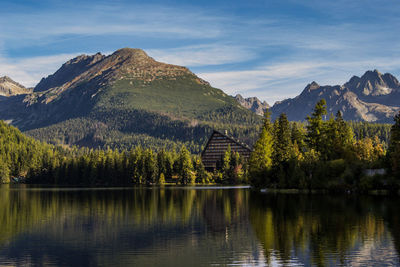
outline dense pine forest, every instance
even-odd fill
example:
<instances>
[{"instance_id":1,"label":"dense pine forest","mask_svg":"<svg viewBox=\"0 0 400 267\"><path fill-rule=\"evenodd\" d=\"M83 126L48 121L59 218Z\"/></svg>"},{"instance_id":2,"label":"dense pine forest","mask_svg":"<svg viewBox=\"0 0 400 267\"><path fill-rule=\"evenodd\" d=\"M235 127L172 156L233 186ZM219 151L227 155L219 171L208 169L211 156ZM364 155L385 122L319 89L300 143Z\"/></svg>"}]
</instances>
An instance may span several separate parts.
<instances>
[{"instance_id":1,"label":"dense pine forest","mask_svg":"<svg viewBox=\"0 0 400 267\"><path fill-rule=\"evenodd\" d=\"M217 183L227 184L248 183L245 179L246 175L243 162L237 154L227 151L224 160L225 164L222 170L214 173L206 172L199 156L191 154L185 146L168 150L162 149L157 152L151 149L144 149L139 146L127 151L91 149L85 148L55 146L40 142L24 135L17 129L0 121L0 176L3 182L10 182L10 179L23 177L26 183L65 185L80 185L103 186L140 184L163 184L167 183L180 184L193 184L198 183L202 184Z\"/></svg>"},{"instance_id":2,"label":"dense pine forest","mask_svg":"<svg viewBox=\"0 0 400 267\"><path fill-rule=\"evenodd\" d=\"M254 150L249 161L249 175L251 183L256 187L275 188L291 188L311 190L316 189L324 189L341 191L345 190L364 191L374 189L381 189L398 190L400 183L399 163L400 159L400 113L395 118L395 123L388 132L386 125L378 125L363 123L351 123L344 121L340 112L326 120L326 103L323 99L316 104L312 114L307 117L307 122L305 126L289 122L285 114L281 114L274 122L270 122L270 113L266 112L261 134L254 146ZM380 171L376 172L377 169L385 169L385 174Z\"/></svg>"},{"instance_id":3,"label":"dense pine forest","mask_svg":"<svg viewBox=\"0 0 400 267\"><path fill-rule=\"evenodd\" d=\"M221 169L211 173L206 171L199 156L191 153L184 144L178 145L166 143L163 148L152 149L147 147L137 146L130 149L99 149L54 145L41 142L23 134L17 129L0 121L0 178L3 183L22 179L25 183L63 185L79 185L102 186L143 184L149 185L162 184L237 184L250 183L256 187L279 188L346 190L364 191L374 189L386 189L395 190L399 189L400 165L400 115L395 116L395 125L354 122L344 122L340 112L327 119L325 101L321 100L316 106L313 113L307 118L307 123L289 122L285 114L281 114L275 121L271 122L269 112L266 112L263 124L254 126L254 131L259 133L259 138L255 141L254 150L248 162L244 161L240 156L229 149L221 159ZM368 169L386 169L385 174L367 174ZM233 125L230 130L237 136L247 132ZM199 132L193 136L201 133L205 130L199 127ZM89 127L83 121L82 128Z\"/></svg>"}]
</instances>

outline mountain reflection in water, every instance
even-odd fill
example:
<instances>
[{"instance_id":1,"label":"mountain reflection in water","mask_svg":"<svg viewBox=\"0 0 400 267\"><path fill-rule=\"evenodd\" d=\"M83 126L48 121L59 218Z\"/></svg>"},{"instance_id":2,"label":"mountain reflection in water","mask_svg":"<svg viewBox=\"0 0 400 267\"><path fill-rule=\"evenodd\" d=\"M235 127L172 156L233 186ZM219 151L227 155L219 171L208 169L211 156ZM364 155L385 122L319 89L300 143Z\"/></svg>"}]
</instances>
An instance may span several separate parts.
<instances>
[{"instance_id":1,"label":"mountain reflection in water","mask_svg":"<svg viewBox=\"0 0 400 267\"><path fill-rule=\"evenodd\" d=\"M185 266L230 265L266 266L271 265L349 265L358 266L373 265L388 266L399 265L400 239L399 199L373 196L333 196L274 194L259 194L247 188L202 189L173 187L157 188L82 189L59 189L15 187L5 185L0 188L0 265L69 266Z\"/></svg>"}]
</instances>

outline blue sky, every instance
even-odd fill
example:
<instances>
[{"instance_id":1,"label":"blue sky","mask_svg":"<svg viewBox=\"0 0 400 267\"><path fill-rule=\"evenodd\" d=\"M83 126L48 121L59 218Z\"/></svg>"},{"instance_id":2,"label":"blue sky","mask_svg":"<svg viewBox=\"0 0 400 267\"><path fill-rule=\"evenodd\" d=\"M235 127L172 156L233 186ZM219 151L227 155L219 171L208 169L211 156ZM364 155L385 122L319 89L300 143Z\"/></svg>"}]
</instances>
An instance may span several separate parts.
<instances>
[{"instance_id":1,"label":"blue sky","mask_svg":"<svg viewBox=\"0 0 400 267\"><path fill-rule=\"evenodd\" d=\"M158 1L74 1L54 1L48 0L34 1L2 0L0 14L0 76L6 75L27 86L34 86L41 78L54 72L67 60L80 54L92 54L98 52L108 54L122 47L141 48L157 60L189 67L192 71L212 84L230 94L240 93L245 96L256 96L270 103L298 95L307 84L314 80L321 84L342 84L353 75L362 75L367 69L377 69L400 77L400 0L322 0L220 1L174 1L170 0Z\"/></svg>"}]
</instances>

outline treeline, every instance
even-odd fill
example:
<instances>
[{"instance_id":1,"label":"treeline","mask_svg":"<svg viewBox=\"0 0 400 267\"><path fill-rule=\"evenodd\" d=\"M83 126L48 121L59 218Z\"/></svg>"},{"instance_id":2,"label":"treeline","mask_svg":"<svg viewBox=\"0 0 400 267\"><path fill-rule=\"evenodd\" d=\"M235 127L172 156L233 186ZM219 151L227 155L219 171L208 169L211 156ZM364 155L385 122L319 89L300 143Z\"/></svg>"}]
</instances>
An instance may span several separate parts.
<instances>
[{"instance_id":1,"label":"treeline","mask_svg":"<svg viewBox=\"0 0 400 267\"><path fill-rule=\"evenodd\" d=\"M27 176L27 182L32 183L66 185L101 185L108 186L112 185L155 184L176 183L183 184L208 183L212 182L213 177L205 172L204 168L199 159L191 156L188 150L184 146L179 152L162 150L157 153L150 149L143 150L140 146L130 151L119 152L116 150L94 150L84 149L80 150L80 154L73 157L65 158L58 162L56 160L38 169L32 169Z\"/></svg>"},{"instance_id":2,"label":"treeline","mask_svg":"<svg viewBox=\"0 0 400 267\"><path fill-rule=\"evenodd\" d=\"M385 142L387 126L348 122L344 121L340 113L325 121L326 113L325 101L321 100L316 106L313 113L307 118L307 124L288 121L284 113L272 123L267 111L262 126L255 125L253 129L260 129L260 135L254 146L254 150L248 162L244 161L238 154L228 150L221 159L220 170L210 173L206 171L199 156L194 154L184 145L176 146L173 142L164 144L164 148L160 148L152 143L127 149L123 147L98 149L80 148L73 146L58 146L46 144L24 135L20 131L0 121L0 180L7 183L13 177L24 177L26 182L31 183L69 185L99 185L162 184L166 183L183 184L197 184L217 183L230 184L249 183L258 187L345 190L394 189L399 188L400 166L400 115L395 116L395 123L389 132L390 142ZM234 134L253 136L247 126L231 125L230 130ZM83 121L82 127L103 131L108 127L102 124L92 125L90 121ZM386 174L367 175L366 169L387 169ZM206 129L199 128L199 133L189 131L190 134L199 135ZM76 127L77 120L70 127Z\"/></svg>"},{"instance_id":3,"label":"treeline","mask_svg":"<svg viewBox=\"0 0 400 267\"><path fill-rule=\"evenodd\" d=\"M11 178L23 177L26 183L65 185L83 185L100 186L146 184L147 185L171 183L184 185L191 184L207 184L212 183L233 184L246 182L245 178L247 173L243 161L238 154L228 150L223 158L223 166L221 170L211 173L206 171L199 156L191 154L184 145L179 149L174 148L169 150L163 149L157 151L150 149L144 149L139 146L128 151L92 149L87 148L67 147L63 148L40 142L24 135L17 129L0 121L0 176L1 182L9 182Z\"/></svg>"},{"instance_id":4,"label":"treeline","mask_svg":"<svg viewBox=\"0 0 400 267\"><path fill-rule=\"evenodd\" d=\"M305 127L297 123L289 123L285 114L281 114L273 124L270 120L270 114L266 111L262 130L249 161L249 168L251 183L257 187L278 188L318 189L341 190L356 190L361 191L373 189L386 189L395 190L399 189L400 159L396 153L400 153L399 139L400 115L395 116L395 124L391 129L391 139L387 153L385 144L379 136L369 137L361 137L356 140L353 128L362 128L363 124L357 123L349 123L344 121L340 112L326 120L322 119L327 113L325 100L321 100L315 107L313 113L307 117L307 123ZM367 174L366 169L383 169L387 169L386 175L380 174Z\"/></svg>"},{"instance_id":5,"label":"treeline","mask_svg":"<svg viewBox=\"0 0 400 267\"><path fill-rule=\"evenodd\" d=\"M157 152L150 149L144 149L137 147L129 151L107 150L100 150L82 149L78 150L79 154L71 157L54 158L47 161L39 168L32 168L27 175L27 182L39 184L72 185L109 186L124 186L137 184L146 185L181 184L180 185L208 184L212 183L227 184L236 184L248 182L245 178L247 173L242 160L237 153L232 153L229 149L225 154L223 158L223 166L221 170L212 173L206 171L200 157L196 155L191 155L184 145L178 150L172 150L168 151L164 149Z\"/></svg>"}]
</instances>

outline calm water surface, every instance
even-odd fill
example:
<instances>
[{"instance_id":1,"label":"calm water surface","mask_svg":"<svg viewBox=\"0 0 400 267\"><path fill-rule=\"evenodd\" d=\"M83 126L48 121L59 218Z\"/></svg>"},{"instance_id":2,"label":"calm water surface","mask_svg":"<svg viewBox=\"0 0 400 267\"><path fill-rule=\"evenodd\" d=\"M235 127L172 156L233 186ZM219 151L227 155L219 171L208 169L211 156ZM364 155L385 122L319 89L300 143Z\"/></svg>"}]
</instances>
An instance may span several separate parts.
<instances>
[{"instance_id":1,"label":"calm water surface","mask_svg":"<svg viewBox=\"0 0 400 267\"><path fill-rule=\"evenodd\" d=\"M314 196L287 194L260 194L245 188L231 188L217 189L165 187L161 188L105 189L55 189L16 187L7 185L0 188L0 266L224 266L228 265L249 266L399 266L400 240L400 200L395 198L372 196Z\"/></svg>"}]
</instances>

